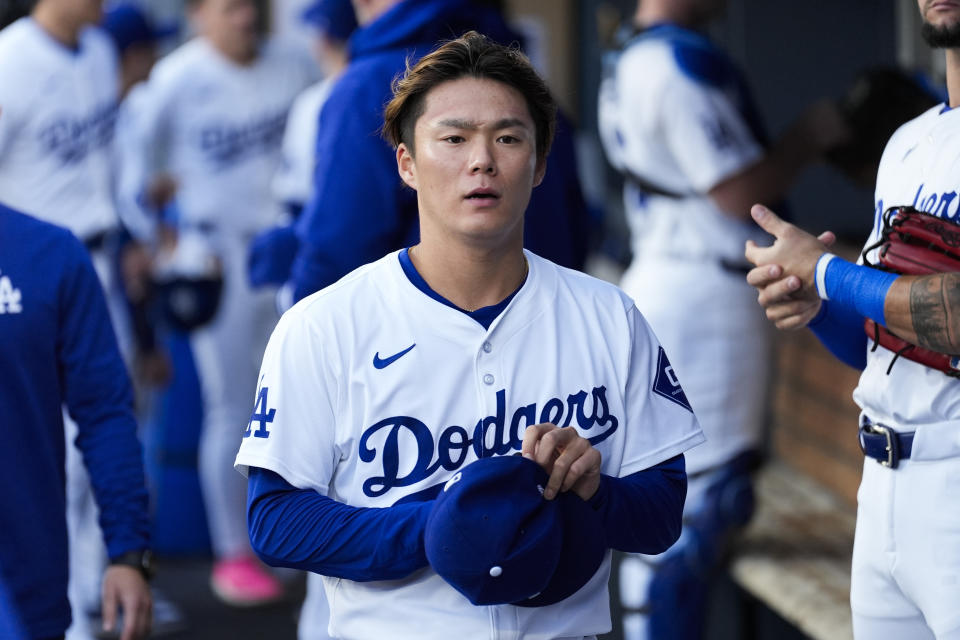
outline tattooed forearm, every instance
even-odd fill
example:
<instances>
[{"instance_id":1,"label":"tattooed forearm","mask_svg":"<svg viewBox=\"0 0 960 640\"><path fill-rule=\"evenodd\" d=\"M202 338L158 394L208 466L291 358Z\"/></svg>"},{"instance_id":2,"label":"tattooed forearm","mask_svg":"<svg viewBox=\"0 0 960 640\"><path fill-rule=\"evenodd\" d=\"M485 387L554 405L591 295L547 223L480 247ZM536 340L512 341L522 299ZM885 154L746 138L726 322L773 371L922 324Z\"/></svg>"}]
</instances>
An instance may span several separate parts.
<instances>
[{"instance_id":1,"label":"tattooed forearm","mask_svg":"<svg viewBox=\"0 0 960 640\"><path fill-rule=\"evenodd\" d=\"M913 328L917 336L919 345L940 353L953 354L960 353L960 275L954 272L918 278L910 285L910 309Z\"/></svg>"}]
</instances>

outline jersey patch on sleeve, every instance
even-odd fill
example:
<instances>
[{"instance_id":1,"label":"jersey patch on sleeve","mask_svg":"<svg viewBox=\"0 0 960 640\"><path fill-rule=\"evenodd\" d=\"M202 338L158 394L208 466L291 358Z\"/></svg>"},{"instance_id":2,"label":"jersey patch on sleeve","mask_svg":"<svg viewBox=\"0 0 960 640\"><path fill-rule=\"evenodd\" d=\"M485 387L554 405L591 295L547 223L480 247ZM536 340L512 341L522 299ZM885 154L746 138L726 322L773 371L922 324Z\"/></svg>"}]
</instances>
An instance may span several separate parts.
<instances>
[{"instance_id":1,"label":"jersey patch on sleeve","mask_svg":"<svg viewBox=\"0 0 960 640\"><path fill-rule=\"evenodd\" d=\"M677 378L664 350L661 345L659 348L656 370L653 387L653 392L683 407L692 413L693 411L687 398Z\"/></svg>"}]
</instances>

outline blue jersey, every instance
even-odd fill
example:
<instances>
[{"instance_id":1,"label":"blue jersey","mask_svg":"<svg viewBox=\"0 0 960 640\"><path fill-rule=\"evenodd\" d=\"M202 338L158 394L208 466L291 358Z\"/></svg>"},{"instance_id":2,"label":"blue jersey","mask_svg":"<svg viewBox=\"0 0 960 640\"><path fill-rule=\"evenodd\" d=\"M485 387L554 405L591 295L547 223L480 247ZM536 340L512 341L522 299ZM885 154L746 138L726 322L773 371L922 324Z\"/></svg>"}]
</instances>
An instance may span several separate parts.
<instances>
[{"instance_id":1,"label":"blue jersey","mask_svg":"<svg viewBox=\"0 0 960 640\"><path fill-rule=\"evenodd\" d=\"M76 443L82 452L100 510L100 521L110 557L148 546L147 496L141 451L132 410L132 388L113 333L102 289L85 248L69 231L0 206L0 413L4 418L4 445L0 449L0 485L8 488L0 498L0 560L7 586L31 638L63 635L71 620L67 595L67 530L65 514L65 440L62 413L63 404L80 429Z\"/></svg>"}]
</instances>

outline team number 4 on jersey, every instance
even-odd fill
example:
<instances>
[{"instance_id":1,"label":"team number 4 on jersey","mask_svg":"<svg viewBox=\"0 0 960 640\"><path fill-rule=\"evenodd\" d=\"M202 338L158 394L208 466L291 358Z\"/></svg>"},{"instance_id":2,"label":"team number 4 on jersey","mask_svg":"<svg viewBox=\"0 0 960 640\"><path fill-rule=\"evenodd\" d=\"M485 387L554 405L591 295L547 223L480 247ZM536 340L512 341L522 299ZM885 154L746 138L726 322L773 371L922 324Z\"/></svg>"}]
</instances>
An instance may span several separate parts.
<instances>
[{"instance_id":1,"label":"team number 4 on jersey","mask_svg":"<svg viewBox=\"0 0 960 640\"><path fill-rule=\"evenodd\" d=\"M266 426L274 421L276 413L276 409L268 409L268 387L261 387L257 396L254 409L244 434L244 438L248 437L252 434L254 437L263 438L268 438L270 433ZM253 423L258 423L257 429L253 430Z\"/></svg>"}]
</instances>

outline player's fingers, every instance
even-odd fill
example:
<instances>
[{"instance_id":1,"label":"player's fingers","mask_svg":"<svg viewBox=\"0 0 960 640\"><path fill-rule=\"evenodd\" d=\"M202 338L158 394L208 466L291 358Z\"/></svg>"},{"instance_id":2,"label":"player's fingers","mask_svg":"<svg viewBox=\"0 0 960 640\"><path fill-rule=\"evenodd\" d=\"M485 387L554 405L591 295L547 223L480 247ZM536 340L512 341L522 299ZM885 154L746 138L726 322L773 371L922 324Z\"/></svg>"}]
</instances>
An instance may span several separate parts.
<instances>
[{"instance_id":1,"label":"player's fingers","mask_svg":"<svg viewBox=\"0 0 960 640\"><path fill-rule=\"evenodd\" d=\"M777 329L782 330L789 330L800 329L806 326L809 319L803 315L791 315L782 320L773 322Z\"/></svg>"},{"instance_id":2,"label":"player's fingers","mask_svg":"<svg viewBox=\"0 0 960 640\"><path fill-rule=\"evenodd\" d=\"M775 214L772 210L761 204L755 204L751 209L750 213L755 222L763 229L777 238L780 238L792 225L784 221Z\"/></svg>"},{"instance_id":3,"label":"player's fingers","mask_svg":"<svg viewBox=\"0 0 960 640\"><path fill-rule=\"evenodd\" d=\"M782 267L775 264L757 266L747 273L746 280L752 286L757 287L761 287L765 286L781 277L783 272Z\"/></svg>"},{"instance_id":4,"label":"player's fingers","mask_svg":"<svg viewBox=\"0 0 960 640\"><path fill-rule=\"evenodd\" d=\"M795 316L806 314L816 304L808 300L794 300L777 303L766 308L766 315L768 319L775 322L779 322Z\"/></svg>"},{"instance_id":5,"label":"player's fingers","mask_svg":"<svg viewBox=\"0 0 960 640\"><path fill-rule=\"evenodd\" d=\"M139 609L139 615L137 616L136 635L135 637L139 639L149 637L152 627L152 603L149 601L141 601Z\"/></svg>"},{"instance_id":6,"label":"player's fingers","mask_svg":"<svg viewBox=\"0 0 960 640\"><path fill-rule=\"evenodd\" d=\"M748 261L756 266L759 266L765 263L763 256L769 247L762 247L758 245L752 240L747 240L744 253L745 257Z\"/></svg>"},{"instance_id":7,"label":"player's fingers","mask_svg":"<svg viewBox=\"0 0 960 640\"><path fill-rule=\"evenodd\" d=\"M765 308L772 304L778 303L784 301L794 293L800 289L802 283L798 277L794 276L789 276L778 281L772 283L760 289L758 296L758 302Z\"/></svg>"},{"instance_id":8,"label":"player's fingers","mask_svg":"<svg viewBox=\"0 0 960 640\"><path fill-rule=\"evenodd\" d=\"M541 448L538 454L538 462L546 469L545 461L541 461L541 456L545 457L548 453L547 445L551 446L552 450L561 454L550 460L549 477L548 482L543 495L545 499L551 500L559 493L572 463L583 451L582 439L573 427L566 427L546 434L541 441Z\"/></svg>"},{"instance_id":9,"label":"player's fingers","mask_svg":"<svg viewBox=\"0 0 960 640\"><path fill-rule=\"evenodd\" d=\"M111 582L105 581L103 588L101 610L102 625L104 631L111 632L115 629L117 610L117 594Z\"/></svg>"},{"instance_id":10,"label":"player's fingers","mask_svg":"<svg viewBox=\"0 0 960 640\"><path fill-rule=\"evenodd\" d=\"M833 245L836 241L836 235L831 231L824 231L819 235L817 239L826 246L829 247Z\"/></svg>"},{"instance_id":11,"label":"player's fingers","mask_svg":"<svg viewBox=\"0 0 960 640\"><path fill-rule=\"evenodd\" d=\"M599 465L599 452L592 448L588 440L581 438L578 444L582 443L582 446L578 447L578 454L572 460L561 485L560 492L564 492L568 491L585 475L592 472L595 460Z\"/></svg>"},{"instance_id":12,"label":"player's fingers","mask_svg":"<svg viewBox=\"0 0 960 640\"><path fill-rule=\"evenodd\" d=\"M540 423L542 424L528 426L524 433L521 449L522 456L535 461L539 442L544 435L550 431L558 428L550 423Z\"/></svg>"}]
</instances>

